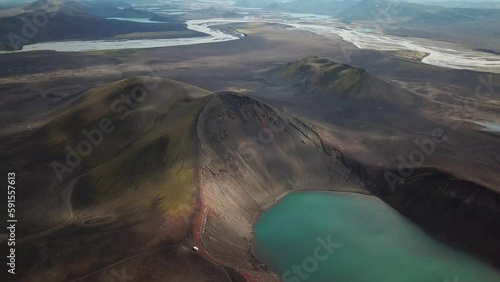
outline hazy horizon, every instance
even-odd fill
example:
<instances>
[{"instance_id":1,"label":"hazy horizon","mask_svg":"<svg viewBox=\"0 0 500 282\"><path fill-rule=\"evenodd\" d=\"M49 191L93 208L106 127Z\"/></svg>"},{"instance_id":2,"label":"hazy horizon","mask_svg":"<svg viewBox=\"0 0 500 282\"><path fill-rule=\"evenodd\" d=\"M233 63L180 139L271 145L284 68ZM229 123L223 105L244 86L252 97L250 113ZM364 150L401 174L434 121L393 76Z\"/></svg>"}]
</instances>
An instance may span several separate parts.
<instances>
[{"instance_id":1,"label":"hazy horizon","mask_svg":"<svg viewBox=\"0 0 500 282\"><path fill-rule=\"evenodd\" d=\"M409 2L430 3L434 3L453 2L460 3L469 2L473 3L482 2L482 3L489 2L500 2L500 0L486 0L482 1L468 0L405 0L399 2ZM0 0L0 3L24 3L35 2L38 0ZM246 0L252 2L273 2L277 3L282 2L293 2L297 0L280 1L280 0L275 1L273 0ZM122 0L122 2L167 2L169 1L143 0ZM238 0L211 0L214 2L216 1L221 2L238 2ZM187 2L209 2L205 0L184 0ZM73 0L72 1L83 2L87 2L98 1L96 0ZM362 1L360 0L329 0L332 1ZM396 2L399 0L388 0ZM113 1L116 2L121 2L119 1Z\"/></svg>"}]
</instances>

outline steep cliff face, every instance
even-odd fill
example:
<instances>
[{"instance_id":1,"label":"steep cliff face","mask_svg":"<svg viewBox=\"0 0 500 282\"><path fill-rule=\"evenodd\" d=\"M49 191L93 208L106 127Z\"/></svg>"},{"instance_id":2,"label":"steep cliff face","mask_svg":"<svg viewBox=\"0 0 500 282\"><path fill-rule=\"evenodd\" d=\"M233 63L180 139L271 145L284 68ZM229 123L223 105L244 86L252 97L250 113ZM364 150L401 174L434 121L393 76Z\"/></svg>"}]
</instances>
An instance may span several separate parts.
<instances>
[{"instance_id":1,"label":"steep cliff face","mask_svg":"<svg viewBox=\"0 0 500 282\"><path fill-rule=\"evenodd\" d=\"M500 235L500 206L497 173L500 166L490 155L498 146L498 140L490 137L436 123L423 115L423 100L416 95L378 78L362 69L334 62L328 59L312 56L269 71L268 75L274 75L274 81L270 80L270 85L291 84L295 94L283 97L275 97L278 102L267 100L274 105L287 104L297 114L318 121L318 129L324 140L331 140L332 145L341 147L347 159L357 159L362 163L348 162L354 173L363 180L369 190L429 232L466 248L500 266L500 244L497 239ZM434 142L432 153L426 153L423 162L402 164L402 156L410 156L415 151L415 144L420 144L429 137L426 132L441 131L446 132L446 140ZM395 187L390 187L385 175L390 172L400 179ZM407 169L415 172L404 178L398 170L399 165L412 166ZM268 95L273 96L271 90Z\"/></svg>"},{"instance_id":2,"label":"steep cliff face","mask_svg":"<svg viewBox=\"0 0 500 282\"><path fill-rule=\"evenodd\" d=\"M201 194L204 204L202 239L205 246L211 254L221 262L246 271L260 270L257 262L250 256L252 237L252 226L257 217L263 209L273 204L283 195L292 191L304 189L326 189L348 191L367 192L356 176L345 167L340 156L331 148L325 147L321 138L313 129L291 116L279 112L256 100L230 93L222 93L215 95L205 107L199 118L197 130L201 145L200 155L201 177Z\"/></svg>"},{"instance_id":3,"label":"steep cliff face","mask_svg":"<svg viewBox=\"0 0 500 282\"><path fill-rule=\"evenodd\" d=\"M374 191L384 200L404 215L411 219L431 233L464 247L472 251L500 267L500 245L498 241L500 237L500 195L487 188L466 180L459 179L449 174L432 169L418 169L412 176L400 182L392 189L383 189L387 186L381 175Z\"/></svg>"}]
</instances>

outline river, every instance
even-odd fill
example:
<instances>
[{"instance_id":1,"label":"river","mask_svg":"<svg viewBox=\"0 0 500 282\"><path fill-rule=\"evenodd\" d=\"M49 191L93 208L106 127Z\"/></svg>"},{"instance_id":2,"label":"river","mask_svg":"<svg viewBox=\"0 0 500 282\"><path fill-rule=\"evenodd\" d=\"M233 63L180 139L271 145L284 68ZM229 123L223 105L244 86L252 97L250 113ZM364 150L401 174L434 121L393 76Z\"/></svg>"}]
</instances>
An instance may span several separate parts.
<instances>
[{"instance_id":1,"label":"river","mask_svg":"<svg viewBox=\"0 0 500 282\"><path fill-rule=\"evenodd\" d=\"M244 35L235 35L213 28L214 25L244 22L261 22L286 24L294 29L305 30L327 37L339 37L361 49L366 49L386 51L391 50L407 50L424 52L430 54L421 62L431 65L445 68L470 70L496 73L500 73L500 56L493 54L471 50L457 44L420 38L406 38L381 34L376 32L370 32L371 29L347 26L325 16L316 16L308 14L277 14L272 16L260 17L246 17L242 19L224 19L190 20L186 22L189 29L207 34L208 36L192 38L158 39L124 40L61 41L57 42L46 42L23 46L23 50L15 52L23 52L45 50L51 50L63 52L81 52L86 51L167 47L202 44L231 41L241 39ZM142 19L130 19L116 18L114 19L145 22L154 22Z\"/></svg>"}]
</instances>

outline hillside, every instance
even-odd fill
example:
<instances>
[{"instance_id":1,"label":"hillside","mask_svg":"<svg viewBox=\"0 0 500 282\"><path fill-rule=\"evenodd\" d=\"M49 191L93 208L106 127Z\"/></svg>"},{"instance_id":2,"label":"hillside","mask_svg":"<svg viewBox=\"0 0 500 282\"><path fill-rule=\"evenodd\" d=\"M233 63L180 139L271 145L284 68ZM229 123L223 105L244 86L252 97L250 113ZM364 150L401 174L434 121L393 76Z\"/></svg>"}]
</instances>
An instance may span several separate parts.
<instances>
[{"instance_id":1,"label":"hillside","mask_svg":"<svg viewBox=\"0 0 500 282\"><path fill-rule=\"evenodd\" d=\"M111 39L115 36L134 33L147 32L188 31L186 24L167 16L160 19L166 23L159 23L155 24L113 20L107 20L106 17L122 17L153 18L157 16L153 13L144 12L128 8L121 10L115 7L72 1L41 0L30 4L10 9L0 11L0 50L13 50L20 49L25 45L40 42L76 39L80 40L101 39ZM202 34L190 31L192 37ZM39 20L44 19L42 23L35 20L36 16ZM44 14L42 18L40 12Z\"/></svg>"},{"instance_id":2,"label":"hillside","mask_svg":"<svg viewBox=\"0 0 500 282\"><path fill-rule=\"evenodd\" d=\"M353 1L331 0L296 0L292 1L279 3L272 3L265 9L276 11L287 11L301 13L314 13L330 15L347 22L353 22L362 21L367 22L384 27L392 24L410 22L414 24L421 22L430 22L439 23L444 21L451 22L458 22L466 20L491 20L498 19L498 14L500 10L494 10L483 8L479 9L446 7L430 4L413 3L402 1L380 0L359 0Z\"/></svg>"},{"instance_id":3,"label":"hillside","mask_svg":"<svg viewBox=\"0 0 500 282\"><path fill-rule=\"evenodd\" d=\"M323 130L253 98L230 92L212 93L187 84L155 77L133 77L94 88L65 103L52 120L32 133L9 138L0 155L1 171L13 170L18 172L18 217L20 221L17 232L23 248L19 248L19 281L36 281L49 275L54 282L71 280L90 281L111 281L113 272L108 269L125 269L139 281L167 279L173 281L279 281L278 277L252 255L252 227L257 216L282 196L293 191L315 189L376 194L428 230L468 247L498 264L498 245L489 239L500 236L500 224L495 220L500 204L499 195L484 187L436 170L417 169L411 178L395 183L397 189L390 191L384 174L393 168L374 167L360 163L340 150L336 140ZM326 73L341 77L347 72L350 89L365 79L358 69L334 65L317 57L284 67L290 75L326 69ZM321 87L331 87L331 83L313 79ZM423 206L432 213L419 212ZM487 246L479 238L489 238Z\"/></svg>"},{"instance_id":4,"label":"hillside","mask_svg":"<svg viewBox=\"0 0 500 282\"><path fill-rule=\"evenodd\" d=\"M195 121L210 93L195 87L172 81L147 77L135 77L93 89L66 105L66 109L26 139L16 141L16 149L2 154L0 158L14 164L19 177L19 217L25 220L18 230L20 240L33 248L40 244L62 239L67 243L51 245L49 253L55 254L48 258L36 257L42 254L43 248L19 254L23 263L21 268L29 271L17 275L24 275L25 281L37 281L35 277L46 277L46 262L50 261L51 281L65 281L67 277L77 278L124 258L157 248L178 245L188 236L190 219L196 211L196 154ZM211 278L218 280L225 276L224 272L199 256L189 253L174 260L178 248L172 247L166 256L160 254L167 264L174 265L180 270L188 266L205 268L219 273ZM90 249L102 254L97 257L85 251ZM92 232L92 237L85 240L87 232Z\"/></svg>"},{"instance_id":5,"label":"hillside","mask_svg":"<svg viewBox=\"0 0 500 282\"><path fill-rule=\"evenodd\" d=\"M193 159L187 157L193 152L189 144L196 115L203 103L203 98L210 93L194 87L163 79L151 92L143 86L147 78L135 77L91 90L69 103L64 111L47 124L33 133L27 141L17 145L17 150L6 152L2 159L14 157L27 169L23 170L30 176L24 181L36 181L26 183L28 188L23 190L24 196L29 199L41 197L54 198L42 189L37 189L35 183L46 187L67 185L78 178L77 186L81 183L91 184L85 200L77 205L90 206L109 203L105 202L109 196L124 195L142 185L153 185L152 179L161 180L156 174L163 174L161 170L170 169L173 161L192 165ZM50 221L56 221L65 217L64 213L56 217L33 218L33 224L50 225ZM168 152L175 149L171 154L166 154L167 158L152 160L159 151ZM142 160L144 167L136 167L138 160ZM193 173L192 169L185 167L185 173ZM128 177L120 180L112 177L121 177L123 174ZM70 165L72 160L80 164L75 166ZM169 181L177 181L175 177L168 177ZM176 212L180 207L172 207L172 212ZM116 206L127 205L118 201ZM177 174L180 179L190 179ZM109 190L110 186L120 190ZM156 168L147 167L148 163ZM90 143L94 146L82 146ZM74 157L74 153L83 152ZM154 190L150 196L155 197ZM182 158L177 154L185 154Z\"/></svg>"},{"instance_id":6,"label":"hillside","mask_svg":"<svg viewBox=\"0 0 500 282\"><path fill-rule=\"evenodd\" d=\"M267 6L265 9L271 11L289 12L304 13L311 13L331 15L335 15L340 14L346 9L351 7L356 2L352 1L332 0L298 0L286 2L274 3Z\"/></svg>"},{"instance_id":7,"label":"hillside","mask_svg":"<svg viewBox=\"0 0 500 282\"><path fill-rule=\"evenodd\" d=\"M253 277L256 272L248 270L258 269L262 271L262 267L257 261L247 259L250 254L253 222L261 210L273 204L276 199L289 192L324 187L329 190L367 192L356 175L351 173L344 163L342 154L332 144L324 144L320 135L311 127L293 116L278 111L254 99L233 93L219 93L206 106L200 117L198 125L198 134L201 144L200 154L202 195L209 212L204 215L205 227L202 238L207 250L217 259L229 265L243 270L247 277Z\"/></svg>"},{"instance_id":8,"label":"hillside","mask_svg":"<svg viewBox=\"0 0 500 282\"><path fill-rule=\"evenodd\" d=\"M0 170L15 169L18 173L19 218L24 220L17 233L29 251L20 253L22 281L34 281L50 272L52 282L78 278L110 264L147 251L148 255L126 262L143 268L145 280L152 271L159 271L164 277L178 277L183 281L198 281L202 280L227 281L227 275L238 277L238 272L213 264L213 256L225 266L241 266L254 275L275 279L266 271L254 271L249 244L242 244L237 252L229 253L218 244L229 244L240 237L222 237L212 243L213 234L229 223L228 227L250 236L253 216L274 198L292 189L301 189L311 184L340 189L363 189L356 176L348 176L342 162L311 128L291 116L284 115L253 99L229 93L216 94L185 84L164 79L147 77L134 77L92 89L71 101L48 123L30 135L17 138L12 150L0 153L2 164L16 164ZM214 216L206 212L205 205L226 215L209 221L202 234L201 218ZM153 257L171 270L152 269L146 262ZM216 197L221 193L226 193L250 209L241 210L225 197ZM266 128L273 131L272 143L259 137ZM106 281L107 272L90 276L88 281ZM236 211L246 217L247 225L235 224ZM220 177L241 181L226 187ZM188 251L194 245L203 247L199 254ZM242 146L251 136L256 136L255 143ZM264 150L253 150L263 142L269 146ZM99 257L85 251L90 249L99 253ZM37 247L46 243L48 250ZM83 241L90 231L93 235ZM44 258L46 250L52 255ZM51 243L63 239L61 244ZM272 187L264 186L274 182Z\"/></svg>"},{"instance_id":9,"label":"hillside","mask_svg":"<svg viewBox=\"0 0 500 282\"><path fill-rule=\"evenodd\" d=\"M363 69L344 64L334 62L328 59L312 56L298 61L289 63L282 67L281 72L282 76L292 79L307 92L319 92L331 95L339 98L382 104L387 104L408 107L414 104L414 99L409 93L390 84L376 77Z\"/></svg>"},{"instance_id":10,"label":"hillside","mask_svg":"<svg viewBox=\"0 0 500 282\"><path fill-rule=\"evenodd\" d=\"M270 0L239 0L234 3L235 8L236 7L249 8L262 8L272 3L274 1Z\"/></svg>"},{"instance_id":11,"label":"hillside","mask_svg":"<svg viewBox=\"0 0 500 282\"><path fill-rule=\"evenodd\" d=\"M354 0L350 1L334 0L296 0L268 5L265 9L275 12L316 13L314 14L328 15L347 23L361 23L370 27L379 29L387 34L406 37L416 37L429 38L437 40L454 42L475 48L491 49L497 51L500 43L497 31L500 21L500 9L492 9L493 4L485 6L485 3L475 3L473 8L450 7L443 2L413 3L406 1L374 0Z\"/></svg>"},{"instance_id":12,"label":"hillside","mask_svg":"<svg viewBox=\"0 0 500 282\"><path fill-rule=\"evenodd\" d=\"M389 24L415 18L439 8L434 6L403 2L397 2L386 0L362 0L351 6L345 9L340 13L338 14L341 19L347 21L383 21L383 24Z\"/></svg>"}]
</instances>

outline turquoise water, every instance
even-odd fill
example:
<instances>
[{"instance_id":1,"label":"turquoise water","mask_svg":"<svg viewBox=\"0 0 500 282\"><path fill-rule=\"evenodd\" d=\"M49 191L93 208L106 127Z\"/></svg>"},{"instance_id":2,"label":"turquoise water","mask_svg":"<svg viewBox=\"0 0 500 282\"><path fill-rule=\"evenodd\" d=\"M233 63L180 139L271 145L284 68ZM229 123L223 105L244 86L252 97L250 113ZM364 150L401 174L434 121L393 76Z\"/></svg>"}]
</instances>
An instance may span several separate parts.
<instances>
[{"instance_id":1,"label":"turquoise water","mask_svg":"<svg viewBox=\"0 0 500 282\"><path fill-rule=\"evenodd\" d=\"M377 198L354 194L319 192L302 192L288 195L276 205L265 212L255 225L254 253L285 281L292 282L306 281L311 282L488 282L500 281L500 273L495 269L474 256L452 245L429 235Z\"/></svg>"}]
</instances>

